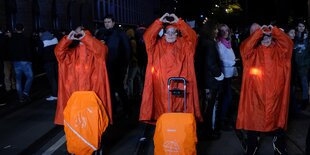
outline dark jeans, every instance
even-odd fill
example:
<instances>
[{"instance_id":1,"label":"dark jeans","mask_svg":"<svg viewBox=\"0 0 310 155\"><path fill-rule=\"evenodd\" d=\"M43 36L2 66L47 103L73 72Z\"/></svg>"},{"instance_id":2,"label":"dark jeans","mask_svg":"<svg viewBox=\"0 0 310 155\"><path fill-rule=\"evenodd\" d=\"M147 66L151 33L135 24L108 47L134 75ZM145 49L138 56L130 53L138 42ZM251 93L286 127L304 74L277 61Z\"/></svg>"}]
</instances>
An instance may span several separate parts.
<instances>
[{"instance_id":1,"label":"dark jeans","mask_svg":"<svg viewBox=\"0 0 310 155\"><path fill-rule=\"evenodd\" d=\"M24 61L15 61L13 62L16 76L16 87L19 98L21 98L25 95L28 95L29 97L31 87L32 85L33 77L32 66L32 62ZM25 85L23 87L22 82L22 80L23 74L25 75L26 79Z\"/></svg>"},{"instance_id":2,"label":"dark jeans","mask_svg":"<svg viewBox=\"0 0 310 155\"><path fill-rule=\"evenodd\" d=\"M308 88L309 90L308 83L308 79L307 75L300 74L299 76L301 84L302 90L302 100L308 100L309 96L308 95Z\"/></svg>"},{"instance_id":3,"label":"dark jeans","mask_svg":"<svg viewBox=\"0 0 310 155\"><path fill-rule=\"evenodd\" d=\"M44 66L47 76L49 83L51 87L52 92L52 96L56 97L58 96L57 92L58 94L58 63L56 62L45 62Z\"/></svg>"},{"instance_id":4,"label":"dark jeans","mask_svg":"<svg viewBox=\"0 0 310 155\"><path fill-rule=\"evenodd\" d=\"M296 114L300 112L301 111L297 100L295 91L295 87L292 83L291 85L290 92L290 108L289 110L291 114Z\"/></svg>"},{"instance_id":5,"label":"dark jeans","mask_svg":"<svg viewBox=\"0 0 310 155\"><path fill-rule=\"evenodd\" d=\"M309 97L308 93L309 89L308 78L308 73L302 73L299 71L298 75L299 81L301 85L302 92L301 97L301 102L300 100L299 105L300 109L305 109L309 103Z\"/></svg>"},{"instance_id":6,"label":"dark jeans","mask_svg":"<svg viewBox=\"0 0 310 155\"><path fill-rule=\"evenodd\" d=\"M222 101L221 108L220 112L221 112L220 118L222 122L226 122L226 124L229 118L230 118L228 114L231 106L232 104L232 100L233 98L232 93L232 89L231 84L232 78L225 78L223 82L223 93L221 93L221 96L223 100Z\"/></svg>"}]
</instances>

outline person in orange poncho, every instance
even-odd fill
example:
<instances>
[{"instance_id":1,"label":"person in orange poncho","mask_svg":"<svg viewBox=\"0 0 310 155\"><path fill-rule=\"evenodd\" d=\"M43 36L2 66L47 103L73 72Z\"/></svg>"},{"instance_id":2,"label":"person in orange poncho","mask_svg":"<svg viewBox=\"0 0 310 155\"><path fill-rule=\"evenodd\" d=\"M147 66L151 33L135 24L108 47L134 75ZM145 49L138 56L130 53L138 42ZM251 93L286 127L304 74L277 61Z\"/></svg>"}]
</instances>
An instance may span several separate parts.
<instances>
[{"instance_id":1,"label":"person in orange poncho","mask_svg":"<svg viewBox=\"0 0 310 155\"><path fill-rule=\"evenodd\" d=\"M102 102L105 109L108 114L109 121L112 125L112 117L111 102L109 84L106 66L106 59L108 50L106 45L102 42L94 38L89 31L82 30L82 27L78 27L75 31L71 31L69 35L63 37L55 48L55 54L58 61L59 73L58 93L58 97L57 108L54 123L56 124L63 125L64 119L63 112L66 106L68 100L73 92L78 91L94 91L98 96Z\"/></svg>"},{"instance_id":2,"label":"person in orange poncho","mask_svg":"<svg viewBox=\"0 0 310 155\"><path fill-rule=\"evenodd\" d=\"M144 39L148 57L148 61L145 78L145 82L140 110L140 116L139 120L149 123L153 123L158 119L161 114L168 112L168 94L167 83L169 77L183 77L188 81L187 86L187 112L194 113L195 117L198 121L202 121L202 117L200 111L194 65L194 57L197 40L197 36L194 30L190 28L190 26L181 19L180 19L174 14L165 13L161 18L156 20L146 31L144 34ZM183 98L172 98L172 107L171 111L183 111ZM163 38L158 36L164 24L168 24L165 30ZM178 36L178 30L182 34Z\"/></svg>"},{"instance_id":3,"label":"person in orange poncho","mask_svg":"<svg viewBox=\"0 0 310 155\"><path fill-rule=\"evenodd\" d=\"M287 154L284 139L285 135L284 131L287 127L287 122L289 101L291 66L291 60L293 45L292 40L280 29L271 25L267 26L265 25L260 27L258 24L253 24L251 30L256 29L241 45L240 49L244 68L237 120L236 128L246 130L247 132L247 154L255 154L257 151L259 143L259 134L262 132L270 132L274 134L273 145L276 154Z\"/></svg>"}]
</instances>

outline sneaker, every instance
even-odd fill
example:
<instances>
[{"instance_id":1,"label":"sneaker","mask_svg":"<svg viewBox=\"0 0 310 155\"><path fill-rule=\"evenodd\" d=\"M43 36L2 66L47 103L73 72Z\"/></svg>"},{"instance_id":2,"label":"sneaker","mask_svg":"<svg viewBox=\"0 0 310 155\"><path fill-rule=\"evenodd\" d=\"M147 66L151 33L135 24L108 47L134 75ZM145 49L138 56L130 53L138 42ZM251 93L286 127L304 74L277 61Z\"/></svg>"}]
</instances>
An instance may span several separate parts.
<instances>
[{"instance_id":1,"label":"sneaker","mask_svg":"<svg viewBox=\"0 0 310 155\"><path fill-rule=\"evenodd\" d=\"M49 97L45 99L48 101L53 101L58 99L58 98L53 96L49 96Z\"/></svg>"},{"instance_id":2,"label":"sneaker","mask_svg":"<svg viewBox=\"0 0 310 155\"><path fill-rule=\"evenodd\" d=\"M19 99L19 103L25 103L26 102L24 98L23 97Z\"/></svg>"},{"instance_id":3,"label":"sneaker","mask_svg":"<svg viewBox=\"0 0 310 155\"><path fill-rule=\"evenodd\" d=\"M19 103L23 103L22 104L29 102L31 100L26 100L28 99L24 96L19 99Z\"/></svg>"},{"instance_id":4,"label":"sneaker","mask_svg":"<svg viewBox=\"0 0 310 155\"><path fill-rule=\"evenodd\" d=\"M31 100L30 96L25 93L24 94L22 98L23 99L25 103L30 103L31 101Z\"/></svg>"}]
</instances>

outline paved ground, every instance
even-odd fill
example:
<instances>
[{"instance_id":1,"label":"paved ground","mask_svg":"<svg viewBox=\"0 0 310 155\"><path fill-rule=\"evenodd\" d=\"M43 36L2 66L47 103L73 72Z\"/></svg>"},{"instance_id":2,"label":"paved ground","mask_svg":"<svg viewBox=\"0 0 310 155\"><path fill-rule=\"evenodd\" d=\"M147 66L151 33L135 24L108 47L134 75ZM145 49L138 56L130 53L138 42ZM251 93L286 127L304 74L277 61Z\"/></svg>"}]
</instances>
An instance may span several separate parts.
<instances>
[{"instance_id":1,"label":"paved ground","mask_svg":"<svg viewBox=\"0 0 310 155\"><path fill-rule=\"evenodd\" d=\"M137 116L139 108L137 108L139 104L137 104L134 113L136 114L129 118L125 118L121 119L112 126L109 127L103 138L103 144L104 154L115 155L152 155L154 146L152 138L154 133L154 126L147 126L143 123L137 121L138 117ZM235 129L230 131L223 131L219 140L199 140L197 144L197 155L238 155L243 154L243 151L238 138L237 138ZM290 115L288 122L287 139L288 153L294 155L305 154L305 144L307 132L310 122L310 117L304 115L294 116ZM5 93L0 87L0 117L19 108L23 108L23 105L19 104L14 98L14 95ZM265 155L273 154L272 141L272 137L267 134L262 134L262 138L258 154ZM66 154L65 145L61 148L64 149L57 154ZM34 94L34 97L37 96L44 98L44 96ZM238 93L238 88L235 86L236 94ZM304 112L309 114L309 109Z\"/></svg>"},{"instance_id":2,"label":"paved ground","mask_svg":"<svg viewBox=\"0 0 310 155\"><path fill-rule=\"evenodd\" d=\"M110 154L115 155L130 154L149 155L153 155L154 148L153 139L154 132L155 126L150 126L146 132L145 129L145 124L140 124L139 127L133 130L128 134L116 145L111 149ZM229 131L221 131L221 137L216 140L198 140L197 147L197 155L239 155L244 153L239 139L236 134L245 132L238 130L233 130ZM310 125L310 115L291 115L290 113L288 121L287 137L286 141L288 153L291 155L301 155L305 154L306 142L306 137L309 125ZM273 155L274 153L272 143L272 136L266 132L261 135L260 147L258 151L258 155ZM240 87L240 81L234 81L235 99L238 104L238 99ZM307 110L303 111L304 114L309 114L310 105ZM201 132L202 129L198 127L198 132ZM136 147L140 147L139 151Z\"/></svg>"}]
</instances>

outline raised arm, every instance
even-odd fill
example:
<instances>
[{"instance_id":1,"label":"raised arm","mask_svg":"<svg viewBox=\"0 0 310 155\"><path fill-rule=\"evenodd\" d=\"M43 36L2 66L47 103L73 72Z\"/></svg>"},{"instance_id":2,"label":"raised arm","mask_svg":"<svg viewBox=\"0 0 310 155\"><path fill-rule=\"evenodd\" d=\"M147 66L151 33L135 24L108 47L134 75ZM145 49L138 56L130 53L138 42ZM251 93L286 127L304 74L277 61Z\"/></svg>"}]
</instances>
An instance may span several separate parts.
<instances>
[{"instance_id":1,"label":"raised arm","mask_svg":"<svg viewBox=\"0 0 310 155\"><path fill-rule=\"evenodd\" d=\"M106 44L93 37L89 31L85 31L85 35L81 40L81 42L85 44L88 49L90 49L91 52L95 52L94 53L95 58L99 58L104 57L105 60L108 52L108 49L106 45L104 45Z\"/></svg>"},{"instance_id":2,"label":"raised arm","mask_svg":"<svg viewBox=\"0 0 310 155\"><path fill-rule=\"evenodd\" d=\"M62 62L65 61L66 55L68 54L69 50L69 46L72 42L71 38L70 40L71 35L75 35L72 32L68 35L64 36L56 46L54 50L56 58L57 58L58 62Z\"/></svg>"},{"instance_id":3,"label":"raised arm","mask_svg":"<svg viewBox=\"0 0 310 155\"><path fill-rule=\"evenodd\" d=\"M249 55L253 54L252 53L252 49L254 49L254 48L259 42L262 37L263 33L261 29L257 29L254 33L250 35L247 39L242 42L240 48L240 53L243 59L247 59Z\"/></svg>"},{"instance_id":4,"label":"raised arm","mask_svg":"<svg viewBox=\"0 0 310 155\"><path fill-rule=\"evenodd\" d=\"M156 45L158 34L162 28L162 22L158 19L154 21L146 30L143 36L145 43L146 49L148 52L150 48L154 47L155 43Z\"/></svg>"},{"instance_id":5,"label":"raised arm","mask_svg":"<svg viewBox=\"0 0 310 155\"><path fill-rule=\"evenodd\" d=\"M278 46L282 49L284 49L280 51L282 51L284 55L288 55L288 57L285 57L289 59L290 59L292 54L293 49L293 45L294 46L292 41L288 36L287 34L286 34L280 29L276 27L273 27L272 30L272 35L275 42L277 46Z\"/></svg>"},{"instance_id":6,"label":"raised arm","mask_svg":"<svg viewBox=\"0 0 310 155\"><path fill-rule=\"evenodd\" d=\"M194 47L195 48L197 41L197 37L196 33L184 20L180 19L179 19L177 23L175 23L175 24L177 28L178 29L179 29L181 33L183 38L184 38L186 42L191 42Z\"/></svg>"}]
</instances>

